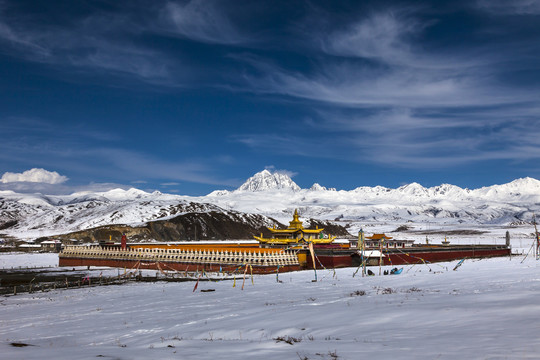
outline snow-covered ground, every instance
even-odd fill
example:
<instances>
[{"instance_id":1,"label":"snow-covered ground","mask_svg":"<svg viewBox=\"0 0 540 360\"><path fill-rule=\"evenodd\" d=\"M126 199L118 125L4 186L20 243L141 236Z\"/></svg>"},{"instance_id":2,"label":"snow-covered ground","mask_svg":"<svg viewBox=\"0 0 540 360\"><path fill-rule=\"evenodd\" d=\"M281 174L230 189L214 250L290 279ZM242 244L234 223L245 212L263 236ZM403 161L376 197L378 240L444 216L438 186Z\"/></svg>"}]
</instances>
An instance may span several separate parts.
<instances>
[{"instance_id":1,"label":"snow-covered ground","mask_svg":"<svg viewBox=\"0 0 540 360\"><path fill-rule=\"evenodd\" d=\"M54 253L32 253L12 252L10 253L0 253L0 269L34 268L39 267L58 267L58 254Z\"/></svg>"},{"instance_id":2,"label":"snow-covered ground","mask_svg":"<svg viewBox=\"0 0 540 360\"><path fill-rule=\"evenodd\" d=\"M358 359L364 357L384 359L537 359L540 352L540 300L540 262L529 256L524 262L521 257L468 260L456 271L452 270L457 262L410 266L406 266L400 276L353 277L354 268L318 271L318 281L314 283L314 271L280 274L278 283L275 275L255 276L253 282L248 278L242 291L242 279L238 278L234 288L232 281L200 283L197 291L193 292L194 283L131 283L124 285L63 290L4 297L0 298L0 354L2 359L153 359ZM46 264L49 260L37 259L49 254L21 255ZM2 264L11 264L13 254L0 255ZM24 343L30 346L16 347L10 343Z\"/></svg>"}]
</instances>

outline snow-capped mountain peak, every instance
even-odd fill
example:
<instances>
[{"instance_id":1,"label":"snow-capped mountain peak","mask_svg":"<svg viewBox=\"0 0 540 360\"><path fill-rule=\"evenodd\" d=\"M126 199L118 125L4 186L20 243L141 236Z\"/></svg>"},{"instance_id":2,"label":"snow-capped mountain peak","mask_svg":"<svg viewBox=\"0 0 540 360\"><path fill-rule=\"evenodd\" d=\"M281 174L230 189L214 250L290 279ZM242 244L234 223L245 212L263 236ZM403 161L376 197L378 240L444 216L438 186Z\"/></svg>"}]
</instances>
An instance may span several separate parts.
<instances>
[{"instance_id":1,"label":"snow-capped mountain peak","mask_svg":"<svg viewBox=\"0 0 540 360\"><path fill-rule=\"evenodd\" d=\"M219 196L225 196L231 193L227 190L215 190L213 191L206 196L212 197Z\"/></svg>"},{"instance_id":2,"label":"snow-capped mountain peak","mask_svg":"<svg viewBox=\"0 0 540 360\"><path fill-rule=\"evenodd\" d=\"M152 195L142 190L140 190L135 188L131 188L128 190L117 188L118 189L113 189L103 193L101 193L102 196L110 200L130 200L143 197Z\"/></svg>"},{"instance_id":3,"label":"snow-capped mountain peak","mask_svg":"<svg viewBox=\"0 0 540 360\"><path fill-rule=\"evenodd\" d=\"M536 196L540 194L540 181L529 177L517 179L509 183L500 185L495 185L478 189L473 191L478 195L490 198L495 198L503 196L512 197Z\"/></svg>"},{"instance_id":4,"label":"snow-capped mountain peak","mask_svg":"<svg viewBox=\"0 0 540 360\"><path fill-rule=\"evenodd\" d=\"M509 189L519 191L525 193L540 193L540 181L536 179L529 177L517 179L507 184L501 186L505 186Z\"/></svg>"},{"instance_id":5,"label":"snow-capped mountain peak","mask_svg":"<svg viewBox=\"0 0 540 360\"><path fill-rule=\"evenodd\" d=\"M412 196L426 196L428 193L427 189L421 185L415 182L399 187L398 190L399 192Z\"/></svg>"},{"instance_id":6,"label":"snow-capped mountain peak","mask_svg":"<svg viewBox=\"0 0 540 360\"><path fill-rule=\"evenodd\" d=\"M441 184L441 185L429 188L428 191L434 196L450 198L455 199L461 199L467 196L470 191L469 189L463 189L457 186L449 184Z\"/></svg>"},{"instance_id":7,"label":"snow-capped mountain peak","mask_svg":"<svg viewBox=\"0 0 540 360\"><path fill-rule=\"evenodd\" d=\"M315 183L314 183L309 190L312 191L326 191L327 189L326 187L319 185L321 184Z\"/></svg>"},{"instance_id":8,"label":"snow-capped mountain peak","mask_svg":"<svg viewBox=\"0 0 540 360\"><path fill-rule=\"evenodd\" d=\"M282 189L288 189L294 191L299 191L302 189L287 175L282 173L276 172L272 173L266 169L262 171L257 173L251 177L235 191L247 191L254 192L271 190Z\"/></svg>"}]
</instances>

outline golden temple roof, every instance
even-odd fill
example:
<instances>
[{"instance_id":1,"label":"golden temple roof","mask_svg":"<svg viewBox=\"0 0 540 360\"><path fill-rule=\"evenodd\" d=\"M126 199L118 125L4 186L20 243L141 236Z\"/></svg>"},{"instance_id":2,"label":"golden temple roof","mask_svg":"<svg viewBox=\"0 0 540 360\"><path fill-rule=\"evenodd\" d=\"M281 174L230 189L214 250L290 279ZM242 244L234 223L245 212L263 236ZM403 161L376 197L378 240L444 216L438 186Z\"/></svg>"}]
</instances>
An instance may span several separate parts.
<instances>
[{"instance_id":1,"label":"golden temple roof","mask_svg":"<svg viewBox=\"0 0 540 360\"><path fill-rule=\"evenodd\" d=\"M295 211L293 215L293 220L289 222L289 226L285 229L280 229L272 228L268 228L272 233L281 234L290 233L294 233L298 231L302 231L304 233L309 233L316 234L321 233L324 229L325 228L309 229L305 229L303 226L303 222L299 220L299 216L296 208Z\"/></svg>"},{"instance_id":2,"label":"golden temple roof","mask_svg":"<svg viewBox=\"0 0 540 360\"><path fill-rule=\"evenodd\" d=\"M272 238L264 238L261 232L261 236L254 236L258 241L263 243L286 244L298 243L304 241L319 243L331 243L336 237L329 236L325 238L322 232L325 228L307 229L304 228L301 220L300 222L297 208L293 215L293 220L289 222L289 226L285 229L276 229L275 226L272 228L268 228L272 234Z\"/></svg>"}]
</instances>

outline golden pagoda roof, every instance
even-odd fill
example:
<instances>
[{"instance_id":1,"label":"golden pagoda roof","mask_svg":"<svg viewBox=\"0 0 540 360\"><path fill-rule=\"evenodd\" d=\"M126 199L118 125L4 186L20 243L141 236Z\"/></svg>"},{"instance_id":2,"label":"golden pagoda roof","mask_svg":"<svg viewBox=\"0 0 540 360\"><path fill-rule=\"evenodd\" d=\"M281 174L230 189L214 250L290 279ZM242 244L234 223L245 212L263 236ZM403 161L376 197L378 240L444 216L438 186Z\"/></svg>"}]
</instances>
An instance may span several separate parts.
<instances>
[{"instance_id":1,"label":"golden pagoda roof","mask_svg":"<svg viewBox=\"0 0 540 360\"><path fill-rule=\"evenodd\" d=\"M283 238L265 238L261 236L254 236L255 239L262 243L281 244L294 244L298 243L302 241L307 241L312 242L316 244L324 244L331 243L335 240L335 236L330 237L321 239L311 239L307 240L303 238L299 239Z\"/></svg>"},{"instance_id":2,"label":"golden pagoda roof","mask_svg":"<svg viewBox=\"0 0 540 360\"><path fill-rule=\"evenodd\" d=\"M279 234L284 234L293 233L298 231L302 231L304 233L318 234L324 230L324 228L310 229L304 229L302 221L299 220L299 216L296 208L295 211L293 215L293 220L289 222L289 226L285 229L276 229L275 226L272 228L267 227L272 233Z\"/></svg>"},{"instance_id":3,"label":"golden pagoda roof","mask_svg":"<svg viewBox=\"0 0 540 360\"><path fill-rule=\"evenodd\" d=\"M299 220L299 216L297 210L296 208L293 216L293 220L289 222L289 227L287 228L291 230L296 229L303 229L303 223Z\"/></svg>"},{"instance_id":4,"label":"golden pagoda roof","mask_svg":"<svg viewBox=\"0 0 540 360\"><path fill-rule=\"evenodd\" d=\"M289 244L302 242L327 243L333 242L336 237L329 236L324 238L322 232L325 228L309 229L305 229L301 220L300 222L297 208L293 215L293 220L289 222L289 226L285 229L276 229L275 226L272 228L268 228L272 233L272 238L264 238L261 232L261 236L254 236L258 241L263 243L282 244ZM276 238L273 236L275 235L279 236Z\"/></svg>"}]
</instances>

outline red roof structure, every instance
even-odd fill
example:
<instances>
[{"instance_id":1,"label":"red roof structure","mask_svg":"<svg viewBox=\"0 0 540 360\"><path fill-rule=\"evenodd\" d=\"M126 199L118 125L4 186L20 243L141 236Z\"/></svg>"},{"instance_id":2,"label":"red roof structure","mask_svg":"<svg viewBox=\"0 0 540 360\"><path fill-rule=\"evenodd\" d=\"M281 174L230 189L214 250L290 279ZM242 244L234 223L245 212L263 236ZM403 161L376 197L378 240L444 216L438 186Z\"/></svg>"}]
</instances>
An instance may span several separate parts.
<instances>
[{"instance_id":1,"label":"red roof structure","mask_svg":"<svg viewBox=\"0 0 540 360\"><path fill-rule=\"evenodd\" d=\"M375 240L382 240L380 239L386 240L393 239L393 238L388 236L383 233L381 234L374 234L371 236L366 236L366 239Z\"/></svg>"}]
</instances>

